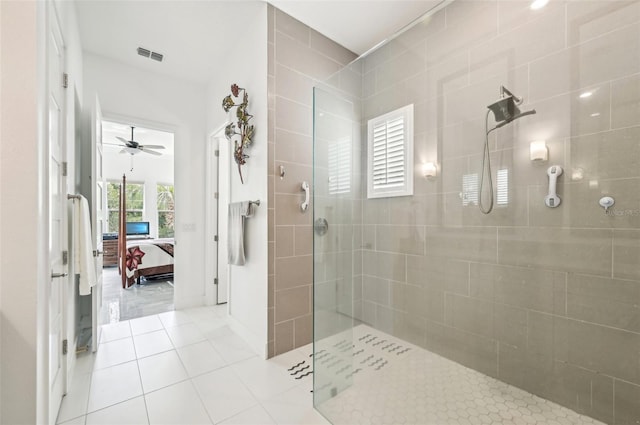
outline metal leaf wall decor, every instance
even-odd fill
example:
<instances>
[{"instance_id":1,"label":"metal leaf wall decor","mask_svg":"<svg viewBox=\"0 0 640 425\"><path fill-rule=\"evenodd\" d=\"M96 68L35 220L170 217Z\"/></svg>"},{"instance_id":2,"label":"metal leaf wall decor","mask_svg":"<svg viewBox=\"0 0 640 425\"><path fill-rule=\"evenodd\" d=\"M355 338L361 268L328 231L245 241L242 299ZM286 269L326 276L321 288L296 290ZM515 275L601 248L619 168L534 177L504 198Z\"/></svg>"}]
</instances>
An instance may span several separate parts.
<instances>
[{"instance_id":1,"label":"metal leaf wall decor","mask_svg":"<svg viewBox=\"0 0 640 425\"><path fill-rule=\"evenodd\" d=\"M222 102L222 106L225 112L229 112L232 108L236 107L236 117L237 121L231 123L225 127L225 135L228 140L234 142L234 158L237 165L242 185L244 182L241 168L249 157L243 150L252 144L255 131L253 125L249 125L249 121L254 117L247 112L248 101L249 97L245 89L240 87L236 84L231 84L231 93L224 98ZM235 103L241 99L241 102Z\"/></svg>"}]
</instances>

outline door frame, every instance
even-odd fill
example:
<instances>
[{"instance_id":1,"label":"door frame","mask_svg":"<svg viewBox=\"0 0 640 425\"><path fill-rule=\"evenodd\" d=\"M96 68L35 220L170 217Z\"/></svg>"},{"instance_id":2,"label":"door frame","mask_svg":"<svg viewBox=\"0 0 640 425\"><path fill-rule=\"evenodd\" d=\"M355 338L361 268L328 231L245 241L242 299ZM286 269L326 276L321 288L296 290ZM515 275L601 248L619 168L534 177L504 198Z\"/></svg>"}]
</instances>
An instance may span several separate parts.
<instances>
[{"instance_id":1,"label":"door frame","mask_svg":"<svg viewBox=\"0 0 640 425\"><path fill-rule=\"evenodd\" d=\"M220 143L228 143L224 135L225 128L229 123L225 123L208 135L206 149L206 174L205 197L205 258L207 259L205 269L205 299L207 305L230 304L229 273L220 273L220 267L228 267L227 261L221 257L221 253L218 247L227 244L226 233L219 228L220 217L228 208L228 201L226 206L220 204L220 199L216 200L214 194L226 189L229 194L230 187L220 188L220 171L219 162L224 161L230 161L230 156L216 155L216 151L220 153ZM220 301L218 295L221 284L226 286L227 299ZM213 240L217 234L218 241ZM230 177L226 180L230 184ZM208 259L215 259L215 261L208 261ZM214 279L218 279L217 284Z\"/></svg>"},{"instance_id":2,"label":"door frame","mask_svg":"<svg viewBox=\"0 0 640 425\"><path fill-rule=\"evenodd\" d=\"M60 240L61 256L66 251L67 261L62 263L62 270L52 270L51 265L51 259L49 254L46 264L47 273L64 272L65 276L57 278L60 288L58 304L60 321L60 338L58 346L61 351L59 354L60 358L59 384L60 398L56 395L50 379L51 373L50 340L51 314L52 276L47 279L45 295L47 301L46 312L40 311L46 318L46 326L41 329L47 339L46 350L42 353L45 357L47 362L46 383L47 402L48 410L47 414L49 422L55 422L62 402L62 398L68 391L69 352L63 352L63 342L68 339L67 325L70 272L74 272L70 255L70 247L68 236L70 227L68 211L69 207L67 197L69 177L65 171L60 177L61 181L59 187L61 223ZM58 12L54 1L46 1L45 6L45 28L44 35L46 44L44 48L45 62L45 89L46 97L42 105L45 110L46 124L43 123L42 130L46 148L46 176L47 182L45 186L47 211L47 233L50 233L52 205L50 191L51 170L49 166L51 157L50 142L51 137L50 128L49 99L51 91L49 75L51 71L49 36L52 32L56 31L60 44L60 74L59 87L61 92L58 136L60 140L60 148L59 157L64 168L68 160L69 142L67 130L69 111L68 99L70 91L75 96L73 86L63 86L62 76L67 72L67 56L66 51L67 45Z\"/></svg>"},{"instance_id":3,"label":"door frame","mask_svg":"<svg viewBox=\"0 0 640 425\"><path fill-rule=\"evenodd\" d=\"M178 223L179 211L177 200L180 196L178 191L184 190L178 184L176 169L176 158L178 134L178 126L170 123L166 123L119 113L107 110L102 110L102 121L107 121L139 127L154 130L171 133L173 134L174 148L174 157L173 161L174 173L174 190L177 194L176 202L174 206L174 222L176 226L174 230L174 243L177 247L177 236L179 232L177 224ZM174 276L173 301L175 307L177 285L175 285L176 277L179 277L179 267L174 253ZM103 213L107 216L106 199L106 190L105 188L104 195L105 207ZM103 219L108 220L108 216ZM105 182L110 181L106 178ZM104 165L103 167L103 176L104 174Z\"/></svg>"}]
</instances>

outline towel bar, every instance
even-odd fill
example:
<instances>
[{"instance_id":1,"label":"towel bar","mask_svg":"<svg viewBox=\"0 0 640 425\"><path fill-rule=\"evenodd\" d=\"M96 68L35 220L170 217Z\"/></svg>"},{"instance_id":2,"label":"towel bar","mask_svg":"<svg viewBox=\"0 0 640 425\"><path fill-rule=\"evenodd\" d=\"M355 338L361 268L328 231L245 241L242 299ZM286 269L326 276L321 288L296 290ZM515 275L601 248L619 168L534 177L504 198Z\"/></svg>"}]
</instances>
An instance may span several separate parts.
<instances>
[{"instance_id":1,"label":"towel bar","mask_svg":"<svg viewBox=\"0 0 640 425\"><path fill-rule=\"evenodd\" d=\"M254 204L258 206L260 205L260 200L255 200L257 201L249 201L250 204Z\"/></svg>"},{"instance_id":2,"label":"towel bar","mask_svg":"<svg viewBox=\"0 0 640 425\"><path fill-rule=\"evenodd\" d=\"M67 195L67 199L75 200L76 199L81 199L81 196L80 195L68 194Z\"/></svg>"}]
</instances>

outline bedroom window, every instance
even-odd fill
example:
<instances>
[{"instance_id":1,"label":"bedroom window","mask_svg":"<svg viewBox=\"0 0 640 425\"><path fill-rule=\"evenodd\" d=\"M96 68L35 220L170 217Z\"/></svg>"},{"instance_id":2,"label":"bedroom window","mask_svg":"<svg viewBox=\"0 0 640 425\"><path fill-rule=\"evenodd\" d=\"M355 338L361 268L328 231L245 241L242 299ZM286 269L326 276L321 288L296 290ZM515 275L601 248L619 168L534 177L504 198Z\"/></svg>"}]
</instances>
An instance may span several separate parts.
<instances>
[{"instance_id":1,"label":"bedroom window","mask_svg":"<svg viewBox=\"0 0 640 425\"><path fill-rule=\"evenodd\" d=\"M175 220L174 215L174 185L169 185L157 184L157 199L158 221L158 238L170 238L174 237L174 224Z\"/></svg>"},{"instance_id":2,"label":"bedroom window","mask_svg":"<svg viewBox=\"0 0 640 425\"><path fill-rule=\"evenodd\" d=\"M144 184L140 183L127 183L126 192L126 221L142 221L144 209ZM112 181L108 182L107 189L108 226L108 232L118 232L119 188L121 183Z\"/></svg>"},{"instance_id":3,"label":"bedroom window","mask_svg":"<svg viewBox=\"0 0 640 425\"><path fill-rule=\"evenodd\" d=\"M377 117L368 121L368 156L367 160L368 190L368 198L378 198L413 195L413 104L404 107Z\"/></svg>"}]
</instances>

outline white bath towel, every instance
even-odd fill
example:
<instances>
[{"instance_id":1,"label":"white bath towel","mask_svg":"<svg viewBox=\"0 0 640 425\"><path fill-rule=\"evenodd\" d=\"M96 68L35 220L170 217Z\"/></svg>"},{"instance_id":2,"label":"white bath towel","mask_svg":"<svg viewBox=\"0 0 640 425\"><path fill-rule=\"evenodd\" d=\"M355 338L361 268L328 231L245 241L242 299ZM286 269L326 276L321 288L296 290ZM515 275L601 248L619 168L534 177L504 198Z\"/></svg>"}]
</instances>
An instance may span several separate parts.
<instances>
[{"instance_id":1,"label":"white bath towel","mask_svg":"<svg viewBox=\"0 0 640 425\"><path fill-rule=\"evenodd\" d=\"M93 255L93 245L88 201L85 197L82 196L74 201L74 234L75 256L74 254L75 269L79 276L79 295L87 295L91 294L91 288L97 284L96 266Z\"/></svg>"},{"instance_id":2,"label":"white bath towel","mask_svg":"<svg viewBox=\"0 0 640 425\"><path fill-rule=\"evenodd\" d=\"M245 265L244 231L244 219L247 218L252 217L255 209L255 205L248 201L229 204L228 236L228 263L232 265Z\"/></svg>"}]
</instances>

